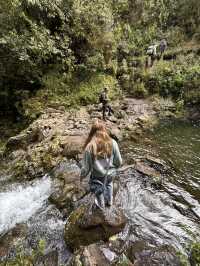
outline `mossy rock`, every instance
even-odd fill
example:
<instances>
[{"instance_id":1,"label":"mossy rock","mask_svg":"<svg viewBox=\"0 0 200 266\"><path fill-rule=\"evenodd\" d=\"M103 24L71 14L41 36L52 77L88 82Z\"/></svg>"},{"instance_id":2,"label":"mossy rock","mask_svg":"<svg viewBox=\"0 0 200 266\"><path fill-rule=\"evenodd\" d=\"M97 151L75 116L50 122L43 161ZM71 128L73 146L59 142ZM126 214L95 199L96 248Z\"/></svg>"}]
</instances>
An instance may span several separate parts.
<instances>
[{"instance_id":1,"label":"mossy rock","mask_svg":"<svg viewBox=\"0 0 200 266\"><path fill-rule=\"evenodd\" d=\"M190 256L190 261L192 266L200 266L200 242L196 242L198 243L194 243L192 246Z\"/></svg>"},{"instance_id":2,"label":"mossy rock","mask_svg":"<svg viewBox=\"0 0 200 266\"><path fill-rule=\"evenodd\" d=\"M85 205L81 206L71 213L65 227L65 240L67 244L73 249L77 249L81 246L86 246L93 243L97 242L101 240L108 241L110 237L122 231L126 223L126 218L122 212L115 208L108 209L104 211L97 209L92 209L92 199L91 202Z\"/></svg>"}]
</instances>

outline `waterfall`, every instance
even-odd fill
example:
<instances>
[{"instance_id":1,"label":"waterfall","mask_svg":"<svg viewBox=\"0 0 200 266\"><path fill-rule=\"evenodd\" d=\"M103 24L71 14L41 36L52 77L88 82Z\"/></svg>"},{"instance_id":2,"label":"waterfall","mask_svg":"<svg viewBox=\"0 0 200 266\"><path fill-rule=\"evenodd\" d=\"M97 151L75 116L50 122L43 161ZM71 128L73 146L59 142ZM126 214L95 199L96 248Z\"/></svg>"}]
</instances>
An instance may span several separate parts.
<instances>
[{"instance_id":1,"label":"waterfall","mask_svg":"<svg viewBox=\"0 0 200 266\"><path fill-rule=\"evenodd\" d=\"M8 230L12 228L18 223L26 222L29 218L35 214L46 202L51 192L51 181L49 177L45 176L41 179L36 181L31 185L24 187L22 185L18 185L10 191L0 193L0 234L7 232Z\"/></svg>"}]
</instances>

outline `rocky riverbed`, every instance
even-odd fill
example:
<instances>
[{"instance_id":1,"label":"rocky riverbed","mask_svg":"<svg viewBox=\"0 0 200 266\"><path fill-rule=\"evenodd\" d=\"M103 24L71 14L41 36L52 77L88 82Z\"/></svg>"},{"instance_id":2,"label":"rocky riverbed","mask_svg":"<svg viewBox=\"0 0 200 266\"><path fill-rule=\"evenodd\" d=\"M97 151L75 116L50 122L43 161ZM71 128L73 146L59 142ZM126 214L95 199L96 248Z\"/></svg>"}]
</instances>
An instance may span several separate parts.
<instances>
[{"instance_id":1,"label":"rocky riverbed","mask_svg":"<svg viewBox=\"0 0 200 266\"><path fill-rule=\"evenodd\" d=\"M82 147L91 125L94 118L101 118L101 113L98 106L88 106L75 111L66 112L62 108L58 109L49 108L36 120L26 129L16 136L10 138L7 143L3 156L6 157L6 165L9 165L9 173L15 180L28 179L32 179L42 176L51 170L65 159L76 159L82 155ZM143 128L148 126L155 121L156 112L153 107L148 101L131 99L127 98L122 102L115 103L114 108L116 111L114 117L109 117L106 124L112 135L119 140L120 140L131 132L138 134L141 134Z\"/></svg>"},{"instance_id":2,"label":"rocky riverbed","mask_svg":"<svg viewBox=\"0 0 200 266\"><path fill-rule=\"evenodd\" d=\"M115 117L110 117L106 123L113 137L120 141L125 156L125 163L115 180L115 205L103 213L91 209L92 196L87 193L87 179L80 184L78 162L81 158L83 144L93 119L102 117L98 106L83 107L79 110L67 112L63 108L57 109L49 108L25 130L18 135L10 138L2 155L1 167L0 220L0 261L15 258L19 245L25 251L26 257L30 256L32 250L37 248L41 240L45 240L45 247L42 254L38 253L33 260L29 259L29 265L158 265L180 265L181 261L186 255L185 242L195 241L193 237L184 227L191 228L198 239L198 204L196 204L196 214L191 211L185 211L185 207L174 201L174 195L180 193L179 188L166 182L166 177L171 175L174 170L170 164L151 154L146 154L136 157L128 155L131 150L128 143L143 138L144 142L149 142L143 135L144 130L153 126L158 122L159 112L148 100L138 100L126 98L121 102L114 104ZM173 112L172 105L165 112ZM182 253L181 258L177 254L177 250ZM183 224L179 228L176 223ZM187 196L182 192L183 197Z\"/></svg>"}]
</instances>

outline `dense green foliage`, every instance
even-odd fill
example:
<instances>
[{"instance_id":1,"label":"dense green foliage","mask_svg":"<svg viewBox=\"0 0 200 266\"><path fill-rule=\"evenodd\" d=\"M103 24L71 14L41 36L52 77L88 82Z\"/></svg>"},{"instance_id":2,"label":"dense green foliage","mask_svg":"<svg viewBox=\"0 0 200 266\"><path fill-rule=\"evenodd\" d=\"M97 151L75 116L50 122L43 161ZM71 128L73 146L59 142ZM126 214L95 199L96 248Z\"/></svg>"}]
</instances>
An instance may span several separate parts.
<instances>
[{"instance_id":1,"label":"dense green foliage","mask_svg":"<svg viewBox=\"0 0 200 266\"><path fill-rule=\"evenodd\" d=\"M75 76L74 79L69 79L63 75L50 74L44 76L43 79L44 85L46 89L38 90L34 96L28 99L22 100L25 115L31 119L35 119L41 112L44 108L49 106L57 108L61 106L67 108L76 108L82 105L87 105L91 103L98 103L99 95L102 88L106 87L110 87L109 95L110 99L112 99L119 95L119 90L117 81L110 75L97 73L86 79L80 82Z\"/></svg>"},{"instance_id":2,"label":"dense green foliage","mask_svg":"<svg viewBox=\"0 0 200 266\"><path fill-rule=\"evenodd\" d=\"M130 78L129 83L129 92L136 96L143 97L147 95L158 94L164 97L172 96L176 100L183 100L187 103L200 104L200 94L199 90L200 82L200 60L197 60L193 53L188 56L181 56L177 58L176 63L172 61L165 61L159 60L156 64L152 69L148 70L143 69L138 71L132 72Z\"/></svg>"},{"instance_id":3,"label":"dense green foliage","mask_svg":"<svg viewBox=\"0 0 200 266\"><path fill-rule=\"evenodd\" d=\"M197 0L164 0L160 1L152 0L89 0L6 0L0 0L0 107L4 114L10 112L26 114L27 100L32 99L33 103L37 101L39 106L43 105L43 100L39 99L39 95L47 95L46 103L49 98L52 105L54 94L56 104L65 94L66 106L76 103L83 104L95 101L96 91L91 96L82 95L98 86L94 84L82 92L83 83L87 85L90 80L100 82L96 77L100 75L104 77L109 75L118 80L123 89L130 88L136 74L130 73L129 68L141 68L144 63L143 55L147 46L154 41L158 41L163 37L167 38L171 49L182 42L192 39L196 42L200 40L199 28L200 8ZM195 66L189 70L184 66L182 70L186 70L183 77L179 77L180 65L163 67L159 66L159 73L150 73L155 83L155 89L161 91L161 94L178 83L181 83L180 88L186 88L194 72L194 80L199 72L199 68ZM140 97L149 94L148 84L150 79L146 78L135 85L135 95ZM162 82L162 77L169 76L167 85ZM54 93L49 96L49 91L53 92L51 87L55 88ZM75 100L71 100L75 95Z\"/></svg>"}]
</instances>

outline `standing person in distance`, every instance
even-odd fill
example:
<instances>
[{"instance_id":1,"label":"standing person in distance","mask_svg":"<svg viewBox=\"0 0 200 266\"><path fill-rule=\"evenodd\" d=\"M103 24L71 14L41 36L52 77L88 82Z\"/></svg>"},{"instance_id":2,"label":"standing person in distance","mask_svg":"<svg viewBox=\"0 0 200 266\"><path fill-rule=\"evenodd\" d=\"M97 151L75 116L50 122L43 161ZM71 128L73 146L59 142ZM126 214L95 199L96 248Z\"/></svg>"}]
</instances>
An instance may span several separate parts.
<instances>
[{"instance_id":1,"label":"standing person in distance","mask_svg":"<svg viewBox=\"0 0 200 266\"><path fill-rule=\"evenodd\" d=\"M158 46L155 42L153 45L149 46L146 52L146 53L148 56L147 61L148 59L148 67L149 65L149 58L150 60L150 67L152 67L154 63L155 59L156 61L157 55L157 48Z\"/></svg>"},{"instance_id":2,"label":"standing person in distance","mask_svg":"<svg viewBox=\"0 0 200 266\"><path fill-rule=\"evenodd\" d=\"M107 88L103 88L105 89L101 92L99 99L99 102L102 103L102 116L104 121L106 121L106 113L108 110L108 114L110 117L113 113L114 115L114 112L111 107L109 103L108 93L108 89Z\"/></svg>"},{"instance_id":3,"label":"standing person in distance","mask_svg":"<svg viewBox=\"0 0 200 266\"><path fill-rule=\"evenodd\" d=\"M167 48L167 43L166 39L162 39L160 42L160 57L162 57L164 53Z\"/></svg>"}]
</instances>

